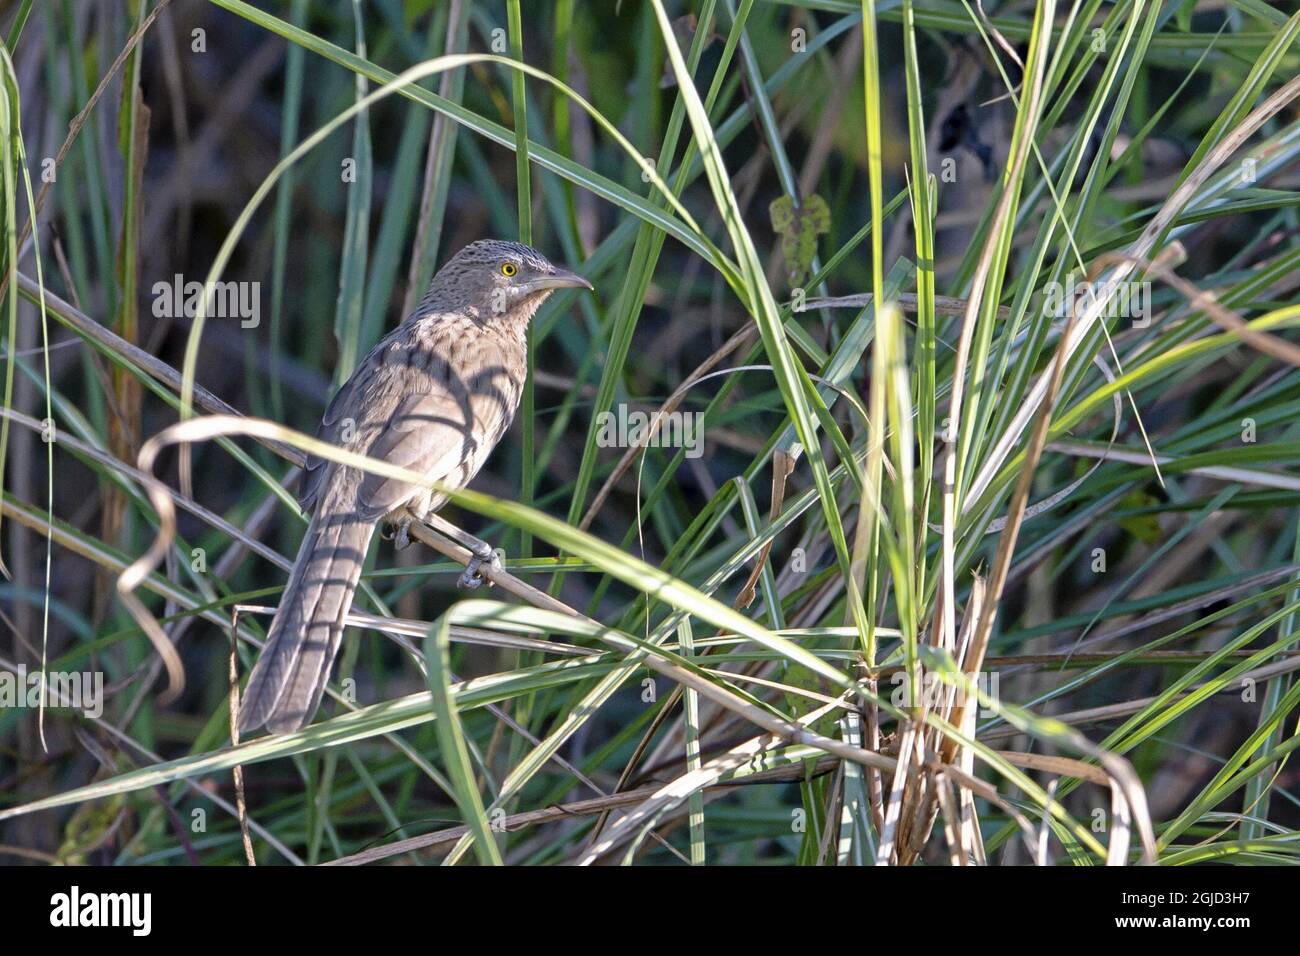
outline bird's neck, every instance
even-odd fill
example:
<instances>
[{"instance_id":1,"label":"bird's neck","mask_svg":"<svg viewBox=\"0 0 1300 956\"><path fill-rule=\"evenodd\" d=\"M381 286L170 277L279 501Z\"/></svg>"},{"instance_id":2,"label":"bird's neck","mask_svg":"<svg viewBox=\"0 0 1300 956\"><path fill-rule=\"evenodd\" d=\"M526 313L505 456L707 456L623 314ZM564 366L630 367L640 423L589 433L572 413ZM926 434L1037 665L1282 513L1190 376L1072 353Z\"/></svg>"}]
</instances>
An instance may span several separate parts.
<instances>
[{"instance_id":1,"label":"bird's neck","mask_svg":"<svg viewBox=\"0 0 1300 956\"><path fill-rule=\"evenodd\" d=\"M480 320L487 328L507 334L521 341L526 341L528 327L542 304L550 293L543 292L532 296L516 305L511 309L501 314L487 314Z\"/></svg>"},{"instance_id":2,"label":"bird's neck","mask_svg":"<svg viewBox=\"0 0 1300 956\"><path fill-rule=\"evenodd\" d=\"M440 325L452 319L468 322L483 334L507 343L515 343L526 348L528 326L550 292L544 292L533 296L503 313L496 312L476 304L465 303L454 309L434 309L429 307L428 297L407 321L422 326L431 324Z\"/></svg>"}]
</instances>

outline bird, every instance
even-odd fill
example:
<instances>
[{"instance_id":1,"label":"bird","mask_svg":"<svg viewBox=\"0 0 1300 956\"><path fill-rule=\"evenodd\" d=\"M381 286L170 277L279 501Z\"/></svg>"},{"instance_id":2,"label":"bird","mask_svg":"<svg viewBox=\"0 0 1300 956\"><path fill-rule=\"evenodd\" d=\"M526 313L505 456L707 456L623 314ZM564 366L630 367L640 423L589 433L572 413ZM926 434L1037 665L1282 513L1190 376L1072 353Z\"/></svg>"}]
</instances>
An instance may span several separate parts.
<instances>
[{"instance_id":1,"label":"bird","mask_svg":"<svg viewBox=\"0 0 1300 956\"><path fill-rule=\"evenodd\" d=\"M411 314L368 352L328 405L316 436L321 441L407 469L456 490L470 483L510 425L519 404L527 371L527 327L541 305L556 289L594 289L589 281L575 272L554 265L536 249L518 242L487 239L469 243L444 264ZM406 546L410 521L435 522L440 530L458 531L436 513L447 497L431 489L310 455L304 468L301 503L311 518L262 649L247 683L238 721L242 734L265 726L272 735L294 732L309 723L320 704L373 535L381 523L393 527L396 546ZM454 534L473 554L457 584L472 588L482 583L482 566L497 561L489 545L461 532Z\"/></svg>"}]
</instances>

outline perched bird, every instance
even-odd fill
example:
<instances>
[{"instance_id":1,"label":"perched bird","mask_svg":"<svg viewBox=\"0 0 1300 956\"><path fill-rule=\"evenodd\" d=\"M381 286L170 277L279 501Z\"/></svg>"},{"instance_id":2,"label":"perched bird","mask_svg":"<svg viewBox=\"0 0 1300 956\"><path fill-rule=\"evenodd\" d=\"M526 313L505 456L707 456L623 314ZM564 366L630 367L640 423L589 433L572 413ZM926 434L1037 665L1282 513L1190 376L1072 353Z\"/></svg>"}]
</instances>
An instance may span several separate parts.
<instances>
[{"instance_id":1,"label":"perched bird","mask_svg":"<svg viewBox=\"0 0 1300 956\"><path fill-rule=\"evenodd\" d=\"M527 326L544 300L558 288L593 288L585 278L555 266L533 248L516 242L484 240L467 245L442 267L413 313L368 353L327 407L317 438L415 472L457 489L470 482L508 427L517 409L526 374ZM321 701L373 533L381 521L396 526L399 547L406 543L406 527L412 519L430 522L447 498L426 488L311 456L305 467L302 504L312 516L260 657L250 676L241 710L240 730L247 733L265 724L273 734L298 730L311 719ZM458 583L468 588L481 584L480 566L493 560L491 548L460 533L472 543L473 558Z\"/></svg>"}]
</instances>

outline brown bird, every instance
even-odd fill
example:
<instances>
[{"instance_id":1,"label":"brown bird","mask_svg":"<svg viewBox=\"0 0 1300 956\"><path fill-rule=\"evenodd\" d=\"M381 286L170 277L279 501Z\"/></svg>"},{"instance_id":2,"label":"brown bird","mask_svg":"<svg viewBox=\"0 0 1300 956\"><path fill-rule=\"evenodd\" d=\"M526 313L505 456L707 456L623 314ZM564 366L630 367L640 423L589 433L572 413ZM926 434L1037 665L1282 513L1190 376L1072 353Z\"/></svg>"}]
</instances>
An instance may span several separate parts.
<instances>
[{"instance_id":1,"label":"brown bird","mask_svg":"<svg viewBox=\"0 0 1300 956\"><path fill-rule=\"evenodd\" d=\"M469 483L508 427L517 409L526 373L528 324L544 300L557 288L593 288L585 278L555 266L533 248L516 242L485 240L467 245L441 268L413 313L368 353L328 406L317 435L322 441L408 469L456 489ZM239 723L245 733L265 724L272 733L294 732L310 721L321 701L372 536L380 521L394 524L399 548L405 545L410 520L432 521L472 548L473 556L458 584L477 588L482 564L495 561L491 548L433 516L447 498L422 487L310 456L304 474L302 507L313 513L263 649L247 685Z\"/></svg>"}]
</instances>

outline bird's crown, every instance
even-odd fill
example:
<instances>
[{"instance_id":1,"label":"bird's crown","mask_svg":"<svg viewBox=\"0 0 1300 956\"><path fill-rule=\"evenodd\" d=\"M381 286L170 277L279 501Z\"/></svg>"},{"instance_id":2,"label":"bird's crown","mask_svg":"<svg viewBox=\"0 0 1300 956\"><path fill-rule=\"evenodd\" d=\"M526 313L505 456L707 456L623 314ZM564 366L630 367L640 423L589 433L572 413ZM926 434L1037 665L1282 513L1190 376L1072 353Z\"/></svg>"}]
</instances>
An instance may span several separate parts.
<instances>
[{"instance_id":1,"label":"bird's crown","mask_svg":"<svg viewBox=\"0 0 1300 956\"><path fill-rule=\"evenodd\" d=\"M488 264L495 265L503 261L511 261L519 265L526 265L536 272L546 273L554 271L554 267L544 255L532 247L519 242L490 239L474 241L465 246L448 262L447 266L455 265Z\"/></svg>"}]
</instances>

